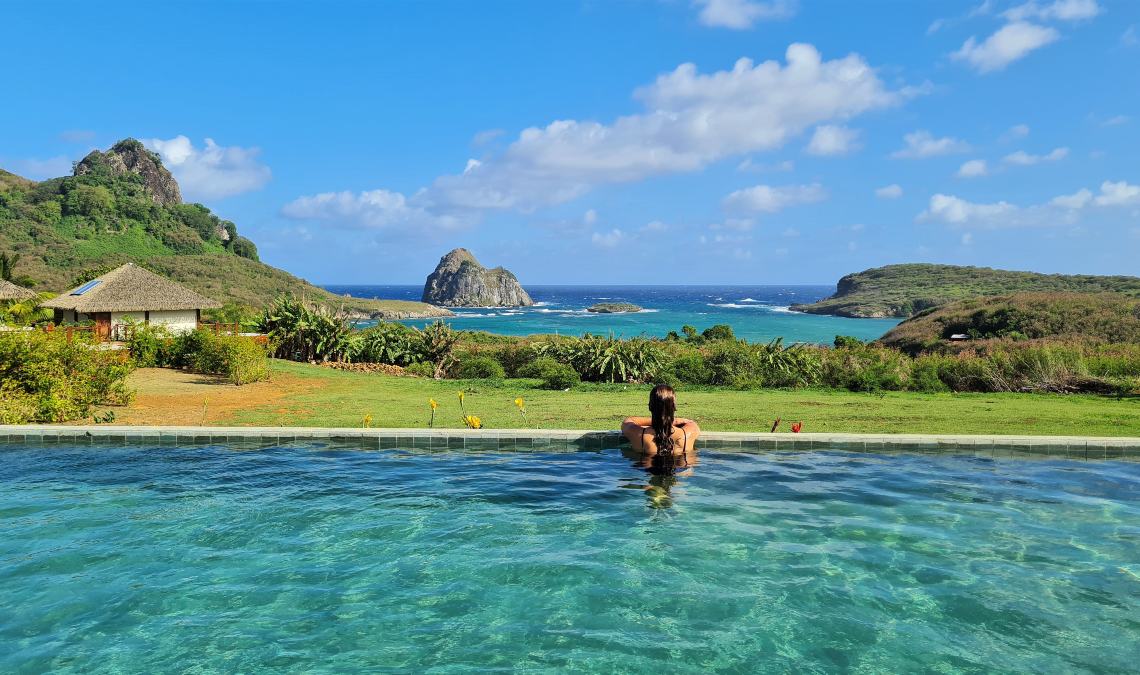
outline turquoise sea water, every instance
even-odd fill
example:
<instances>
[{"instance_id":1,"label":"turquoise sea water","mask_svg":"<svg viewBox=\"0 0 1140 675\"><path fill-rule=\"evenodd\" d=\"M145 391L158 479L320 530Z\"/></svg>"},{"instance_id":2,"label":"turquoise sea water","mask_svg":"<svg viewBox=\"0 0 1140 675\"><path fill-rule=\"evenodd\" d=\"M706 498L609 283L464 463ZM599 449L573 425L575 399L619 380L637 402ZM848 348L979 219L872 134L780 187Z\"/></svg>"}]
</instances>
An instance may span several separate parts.
<instances>
[{"instance_id":1,"label":"turquoise sea water","mask_svg":"<svg viewBox=\"0 0 1140 675\"><path fill-rule=\"evenodd\" d=\"M1120 462L1003 461L964 457L705 453L690 474L668 479L647 476L618 452L422 455L299 447L244 451L215 448L41 449L0 449L0 673L56 673L1134 673L1140 660L1140 465Z\"/></svg>"},{"instance_id":2,"label":"turquoise sea water","mask_svg":"<svg viewBox=\"0 0 1140 675\"><path fill-rule=\"evenodd\" d=\"M788 310L792 302L809 303L829 296L836 291L835 286L526 286L536 306L527 308L455 309L457 316L448 320L456 330L481 330L504 335L608 333L665 337L670 330L680 332L683 325L692 325L700 330L716 324L730 324L737 336L754 341L783 337L786 342L832 343L836 335L851 335L864 340L874 340L899 323L898 319L856 319L805 314ZM360 286L326 285L327 291L356 297L420 301L423 286ZM600 302L629 302L645 308L643 312L619 314L599 314L587 312L585 308ZM422 327L424 320L410 320L403 323Z\"/></svg>"}]
</instances>

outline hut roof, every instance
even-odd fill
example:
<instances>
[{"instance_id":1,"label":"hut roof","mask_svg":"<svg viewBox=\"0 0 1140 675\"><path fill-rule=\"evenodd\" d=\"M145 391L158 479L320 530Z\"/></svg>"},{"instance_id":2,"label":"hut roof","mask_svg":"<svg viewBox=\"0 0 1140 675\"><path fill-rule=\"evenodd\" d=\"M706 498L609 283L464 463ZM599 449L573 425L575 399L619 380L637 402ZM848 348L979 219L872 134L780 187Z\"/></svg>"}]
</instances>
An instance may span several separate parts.
<instances>
[{"instance_id":1,"label":"hut roof","mask_svg":"<svg viewBox=\"0 0 1140 675\"><path fill-rule=\"evenodd\" d=\"M22 300L36 298L38 294L28 289L16 285L5 280L0 280L0 300Z\"/></svg>"},{"instance_id":2,"label":"hut roof","mask_svg":"<svg viewBox=\"0 0 1140 675\"><path fill-rule=\"evenodd\" d=\"M198 294L178 284L130 263L128 263L81 286L42 303L41 307L86 313L107 312L179 310L214 308L221 307L220 303Z\"/></svg>"}]
</instances>

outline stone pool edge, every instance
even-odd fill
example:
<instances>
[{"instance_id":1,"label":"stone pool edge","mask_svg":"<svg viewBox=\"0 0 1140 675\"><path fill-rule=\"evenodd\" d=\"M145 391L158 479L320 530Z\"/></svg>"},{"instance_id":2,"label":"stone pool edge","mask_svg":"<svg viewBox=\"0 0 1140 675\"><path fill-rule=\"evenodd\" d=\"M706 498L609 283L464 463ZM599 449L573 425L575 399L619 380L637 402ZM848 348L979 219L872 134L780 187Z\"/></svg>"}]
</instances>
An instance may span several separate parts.
<instances>
[{"instance_id":1,"label":"stone pool edge","mask_svg":"<svg viewBox=\"0 0 1140 675\"><path fill-rule=\"evenodd\" d=\"M324 443L368 449L401 449L429 451L465 450L480 451L548 451L552 449L600 450L629 444L614 430L560 430L372 429L296 427L172 427L9 425L0 427L0 444L182 445L232 445L244 447L265 447L298 442ZM737 452L779 452L828 451L877 453L960 454L999 458L1026 457L1085 460L1140 460L1140 437L1083 437L972 435L860 434L729 432L704 432L697 441L697 449Z\"/></svg>"}]
</instances>

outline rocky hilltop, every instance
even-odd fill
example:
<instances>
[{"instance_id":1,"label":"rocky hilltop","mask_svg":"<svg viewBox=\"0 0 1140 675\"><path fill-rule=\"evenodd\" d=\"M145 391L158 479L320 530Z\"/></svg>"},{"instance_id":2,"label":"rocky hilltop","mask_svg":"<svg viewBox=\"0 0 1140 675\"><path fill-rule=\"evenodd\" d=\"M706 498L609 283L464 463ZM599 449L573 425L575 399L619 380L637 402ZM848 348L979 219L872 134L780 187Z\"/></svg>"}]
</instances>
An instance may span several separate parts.
<instances>
[{"instance_id":1,"label":"rocky hilltop","mask_svg":"<svg viewBox=\"0 0 1140 675\"><path fill-rule=\"evenodd\" d=\"M514 274L500 266L493 269L484 268L470 252L462 248L458 248L443 256L435 270L427 279L421 301L435 305L455 307L505 307L532 306L534 302L521 286Z\"/></svg>"},{"instance_id":2,"label":"rocky hilltop","mask_svg":"<svg viewBox=\"0 0 1140 675\"><path fill-rule=\"evenodd\" d=\"M118 142L106 152L93 151L76 165L74 175L81 176L91 173L99 166L107 166L110 170L111 175L117 177L129 172L136 174L142 178L146 189L155 204L162 206L183 203L179 187L170 171L163 167L161 157L145 148L142 143L131 137Z\"/></svg>"}]
</instances>

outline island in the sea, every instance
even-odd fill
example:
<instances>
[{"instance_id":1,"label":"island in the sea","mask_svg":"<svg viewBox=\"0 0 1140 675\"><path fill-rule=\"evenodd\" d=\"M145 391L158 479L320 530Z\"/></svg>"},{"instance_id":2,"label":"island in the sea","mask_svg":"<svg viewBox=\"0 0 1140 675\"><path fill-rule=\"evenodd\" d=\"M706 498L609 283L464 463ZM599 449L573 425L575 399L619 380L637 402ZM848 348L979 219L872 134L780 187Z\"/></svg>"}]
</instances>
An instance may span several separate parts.
<instances>
[{"instance_id":1,"label":"island in the sea","mask_svg":"<svg viewBox=\"0 0 1140 675\"><path fill-rule=\"evenodd\" d=\"M595 304L587 308L586 311L594 313L601 313L605 314L618 313L634 313L643 311L642 307L631 303L617 302L619 303L604 302Z\"/></svg>"}]
</instances>

